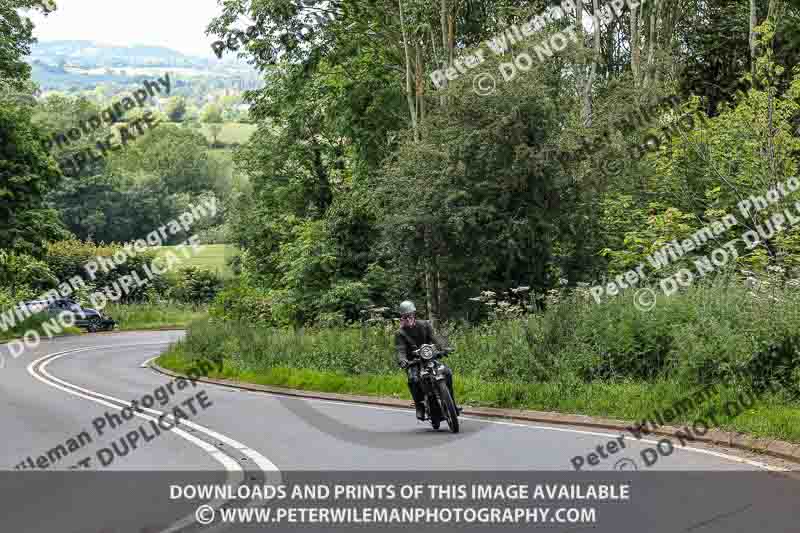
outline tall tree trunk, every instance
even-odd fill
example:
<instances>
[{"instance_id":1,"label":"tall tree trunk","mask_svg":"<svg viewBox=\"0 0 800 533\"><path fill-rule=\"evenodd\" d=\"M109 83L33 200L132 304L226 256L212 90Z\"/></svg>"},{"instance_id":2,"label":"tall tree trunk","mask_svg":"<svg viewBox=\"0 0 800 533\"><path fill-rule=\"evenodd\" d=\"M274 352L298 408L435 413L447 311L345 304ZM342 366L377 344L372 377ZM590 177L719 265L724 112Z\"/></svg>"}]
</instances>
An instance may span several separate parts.
<instances>
[{"instance_id":1,"label":"tall tree trunk","mask_svg":"<svg viewBox=\"0 0 800 533\"><path fill-rule=\"evenodd\" d=\"M438 304L438 318L442 321L447 321L449 313L448 304L448 281L446 272L443 273L441 268L437 268Z\"/></svg>"},{"instance_id":2,"label":"tall tree trunk","mask_svg":"<svg viewBox=\"0 0 800 533\"><path fill-rule=\"evenodd\" d=\"M450 55L448 51L447 8L447 0L440 0L440 17L442 53L442 70L445 70L450 67ZM440 103L442 107L446 106L447 102L446 96L443 93L440 98ZM443 88L447 88L449 81L445 75L443 82Z\"/></svg>"},{"instance_id":3,"label":"tall tree trunk","mask_svg":"<svg viewBox=\"0 0 800 533\"><path fill-rule=\"evenodd\" d=\"M332 195L328 173L322 159L322 150L316 144L312 146L313 154L313 165L315 173L317 177L318 189L318 197L317 204L321 213L325 213L332 201Z\"/></svg>"},{"instance_id":4,"label":"tall tree trunk","mask_svg":"<svg viewBox=\"0 0 800 533\"><path fill-rule=\"evenodd\" d=\"M749 42L751 62L751 72L754 77L756 73L757 43L757 38L755 28L757 25L757 5L756 0L750 0L750 9L749 32Z\"/></svg>"},{"instance_id":5,"label":"tall tree trunk","mask_svg":"<svg viewBox=\"0 0 800 533\"><path fill-rule=\"evenodd\" d=\"M455 14L450 12L450 8L448 5L448 0L440 0L440 18L442 45L442 49L444 68L452 68L454 61L455 31ZM437 262L437 266L435 270L435 278L432 283L435 287L434 295L432 299L435 307L435 314L438 319L443 320L447 320L447 312L448 286L446 275L443 278ZM440 100L442 108L448 107L448 99L443 95ZM431 236L428 236L428 242L425 244L430 244ZM441 256L441 249L436 252ZM429 272L432 277L434 272ZM455 9L455 0L453 10Z\"/></svg>"},{"instance_id":6,"label":"tall tree trunk","mask_svg":"<svg viewBox=\"0 0 800 533\"><path fill-rule=\"evenodd\" d=\"M662 2L657 2L650 7L648 42L648 53L646 69L644 86L648 88L655 78L655 47L657 40L657 22L661 8Z\"/></svg>"},{"instance_id":7,"label":"tall tree trunk","mask_svg":"<svg viewBox=\"0 0 800 533\"><path fill-rule=\"evenodd\" d=\"M402 6L402 0L398 0L403 41L405 57L406 85L406 95L415 141L420 141L414 93L412 83L411 60Z\"/></svg>"},{"instance_id":8,"label":"tall tree trunk","mask_svg":"<svg viewBox=\"0 0 800 533\"><path fill-rule=\"evenodd\" d=\"M426 305L428 312L428 318L435 326L437 321L437 295L434 271L430 259L424 259L424 271L426 300Z\"/></svg>"},{"instance_id":9,"label":"tall tree trunk","mask_svg":"<svg viewBox=\"0 0 800 533\"><path fill-rule=\"evenodd\" d=\"M617 19L611 19L607 33L607 39L606 43L607 55L606 61L609 76L617 74L618 61L615 52L617 51L615 46L617 34Z\"/></svg>"},{"instance_id":10,"label":"tall tree trunk","mask_svg":"<svg viewBox=\"0 0 800 533\"><path fill-rule=\"evenodd\" d=\"M582 48L585 44L583 21L583 5L582 0L575 0L576 32L577 36ZM576 62L575 68L576 88L579 98L582 98L584 91L584 65L580 62Z\"/></svg>"},{"instance_id":11,"label":"tall tree trunk","mask_svg":"<svg viewBox=\"0 0 800 533\"><path fill-rule=\"evenodd\" d=\"M599 11L598 0L593 0L592 4L593 8L593 28L594 32L593 39L594 43L590 68L584 88L582 117L584 126L588 128L592 126L593 114L593 98L592 91L597 69L598 61L601 55L601 23L599 15Z\"/></svg>"},{"instance_id":12,"label":"tall tree trunk","mask_svg":"<svg viewBox=\"0 0 800 533\"><path fill-rule=\"evenodd\" d=\"M419 42L415 43L416 55L416 69L415 73L416 77L416 95L417 111L419 122L422 122L425 116L424 97L424 75L422 71L423 65L421 49Z\"/></svg>"},{"instance_id":13,"label":"tall tree trunk","mask_svg":"<svg viewBox=\"0 0 800 533\"><path fill-rule=\"evenodd\" d=\"M783 9L785 6L783 0L770 0L768 10L768 19L774 23L776 23L778 18L783 14Z\"/></svg>"},{"instance_id":14,"label":"tall tree trunk","mask_svg":"<svg viewBox=\"0 0 800 533\"><path fill-rule=\"evenodd\" d=\"M640 83L641 79L641 69L640 48L639 39L640 41L639 28L639 6L635 7L632 7L630 13L630 28L631 64L634 80L634 84L637 88Z\"/></svg>"},{"instance_id":15,"label":"tall tree trunk","mask_svg":"<svg viewBox=\"0 0 800 533\"><path fill-rule=\"evenodd\" d=\"M449 49L448 11L448 7L447 0L440 0L440 19L442 42L443 63L443 67L446 68L450 66L451 56Z\"/></svg>"}]
</instances>

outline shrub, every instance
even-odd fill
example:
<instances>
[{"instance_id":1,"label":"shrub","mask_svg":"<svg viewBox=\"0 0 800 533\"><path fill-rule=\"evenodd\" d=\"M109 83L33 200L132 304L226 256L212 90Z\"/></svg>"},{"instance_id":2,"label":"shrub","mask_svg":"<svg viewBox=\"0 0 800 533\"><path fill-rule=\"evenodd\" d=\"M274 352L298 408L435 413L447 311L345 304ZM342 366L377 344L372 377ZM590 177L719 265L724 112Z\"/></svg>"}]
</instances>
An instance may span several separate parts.
<instances>
[{"instance_id":1,"label":"shrub","mask_svg":"<svg viewBox=\"0 0 800 533\"><path fill-rule=\"evenodd\" d=\"M222 224L204 229L198 232L199 241L205 244L225 244L230 242L229 231L228 225Z\"/></svg>"},{"instance_id":2,"label":"shrub","mask_svg":"<svg viewBox=\"0 0 800 533\"><path fill-rule=\"evenodd\" d=\"M361 311L367 308L369 304L369 289L366 284L360 282L350 281L342 281L337 283L323 295L320 301L320 306L323 312L329 315L334 314L342 317L348 321L356 321L360 319Z\"/></svg>"},{"instance_id":3,"label":"shrub","mask_svg":"<svg viewBox=\"0 0 800 533\"><path fill-rule=\"evenodd\" d=\"M188 266L180 270L178 274L176 284L171 291L172 296L179 302L195 304L203 304L211 302L222 288L223 283L221 277L216 273L210 270L192 266Z\"/></svg>"},{"instance_id":4,"label":"shrub","mask_svg":"<svg viewBox=\"0 0 800 533\"><path fill-rule=\"evenodd\" d=\"M143 267L150 264L157 256L155 252L147 250L141 253L129 253L127 260L112 269L98 268L93 280L86 268L87 263L94 261L99 264L98 257L110 260L117 254L125 250L122 245L113 243L109 245L99 244L77 240L67 240L48 244L44 260L49 266L55 276L61 281L65 281L75 276L83 278L87 283L91 282L100 290L116 281L121 277L136 272L140 279L146 279L147 275ZM168 284L164 277L154 273L149 283L141 287L133 286L128 294L121 298L121 302L135 302L145 300L146 292L150 287L163 292L167 290Z\"/></svg>"},{"instance_id":5,"label":"shrub","mask_svg":"<svg viewBox=\"0 0 800 533\"><path fill-rule=\"evenodd\" d=\"M239 279L226 286L224 290L218 293L209 310L209 315L217 321L241 321L247 323L254 323L273 324L271 298L264 292L250 286Z\"/></svg>"},{"instance_id":6,"label":"shrub","mask_svg":"<svg viewBox=\"0 0 800 533\"><path fill-rule=\"evenodd\" d=\"M57 286L58 280L45 262L36 259L28 255L0 250L0 286L8 288L9 293L20 293L29 291L42 292Z\"/></svg>"},{"instance_id":7,"label":"shrub","mask_svg":"<svg viewBox=\"0 0 800 533\"><path fill-rule=\"evenodd\" d=\"M516 383L670 382L686 389L709 383L738 383L741 375L747 376L747 387L762 389L777 381L787 390L800 390L800 342L795 341L800 329L800 292L788 287L765 298L738 285L698 286L670 297L659 296L653 309L646 313L635 308L629 292L600 305L573 296L551 306L546 312L516 319L498 320L474 326L451 323L440 328L457 349L447 361L458 373L478 379ZM272 303L265 294L240 287L224 291L215 303L214 318L227 318L228 322L194 325L186 341L190 352L212 358L223 356L230 348L245 368L253 369L277 366L346 372L393 372L393 328L387 323L342 328L340 315L326 313L322 317L336 328L274 329L275 321L256 319L255 302L261 302L263 313L268 314ZM252 327L257 321L270 327Z\"/></svg>"}]
</instances>

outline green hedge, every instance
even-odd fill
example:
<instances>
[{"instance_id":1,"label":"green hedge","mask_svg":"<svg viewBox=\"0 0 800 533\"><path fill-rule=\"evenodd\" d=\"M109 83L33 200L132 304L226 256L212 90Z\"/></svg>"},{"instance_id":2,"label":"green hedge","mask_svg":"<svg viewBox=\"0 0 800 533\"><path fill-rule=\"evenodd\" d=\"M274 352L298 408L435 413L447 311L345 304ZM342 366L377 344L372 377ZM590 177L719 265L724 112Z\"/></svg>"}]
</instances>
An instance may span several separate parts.
<instances>
[{"instance_id":1,"label":"green hedge","mask_svg":"<svg viewBox=\"0 0 800 533\"><path fill-rule=\"evenodd\" d=\"M107 271L102 268L98 268L93 281L86 269L87 262L94 261L99 264L98 257L110 259L117 253L123 250L123 246L118 244L98 244L76 240L70 240L48 243L44 260L59 281L64 282L76 276L83 278L87 285L92 285L99 291L126 275L136 271L141 279L148 277L145 273L144 266L150 264L156 257L155 251L147 250L141 253L132 253L116 267ZM122 302L135 302L145 300L148 289L153 288L157 291L166 291L169 285L167 280L161 275L154 275L149 283L142 287L134 287L122 298Z\"/></svg>"},{"instance_id":2,"label":"green hedge","mask_svg":"<svg viewBox=\"0 0 800 533\"><path fill-rule=\"evenodd\" d=\"M800 341L800 296L790 289L755 295L740 286L697 287L669 298L660 297L649 313L635 309L630 293L602 305L573 298L527 319L497 321L476 326L450 325L442 329L456 349L447 361L455 373L457 400L468 405L532 409L605 416L639 421L655 411L675 404L709 383L717 384L707 404L720 406L752 390L758 402L738 415L717 417L724 428L800 442ZM321 391L408 397L402 372L394 364L393 324L360 328L312 329L279 329L260 323L213 319L193 322L185 339L171 348L162 363L175 369L191 366L198 359L224 360L224 377L243 381ZM699 405L674 419L675 426L701 417L704 408Z\"/></svg>"},{"instance_id":3,"label":"green hedge","mask_svg":"<svg viewBox=\"0 0 800 533\"><path fill-rule=\"evenodd\" d=\"M477 326L452 325L443 329L457 349L448 361L458 373L493 381L532 383L575 380L581 382L653 382L667 380L688 387L715 382L731 382L740 374L752 375L752 382L778 381L785 383L800 383L800 359L792 343L800 331L800 294L789 290L756 297L740 286L699 287L671 297L660 296L650 312L637 310L628 294L600 305L573 297L540 314L526 319L498 321ZM303 368L349 374L395 372L392 350L394 326L324 329L278 329L248 321L222 320L217 316L213 323L194 323L186 340L186 351L207 358L225 355L239 369L257 371L274 367ZM771 349L787 352L779 361L754 363L758 356Z\"/></svg>"}]
</instances>

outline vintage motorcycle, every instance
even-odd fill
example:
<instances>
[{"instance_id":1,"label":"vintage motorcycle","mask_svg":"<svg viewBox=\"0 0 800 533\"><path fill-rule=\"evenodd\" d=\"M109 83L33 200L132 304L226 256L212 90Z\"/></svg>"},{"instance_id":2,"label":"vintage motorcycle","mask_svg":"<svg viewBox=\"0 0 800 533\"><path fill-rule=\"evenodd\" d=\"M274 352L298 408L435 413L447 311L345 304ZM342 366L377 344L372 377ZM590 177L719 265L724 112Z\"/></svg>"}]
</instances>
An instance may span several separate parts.
<instances>
[{"instance_id":1,"label":"vintage motorcycle","mask_svg":"<svg viewBox=\"0 0 800 533\"><path fill-rule=\"evenodd\" d=\"M425 344L413 352L418 358L411 361L411 365L420 365L419 373L420 385L425 396L425 402L426 416L430 421L433 428L438 430L442 419L446 421L452 433L459 433L458 410L447 386L444 364L438 361L439 358L447 356L453 349L438 351L434 345Z\"/></svg>"}]
</instances>

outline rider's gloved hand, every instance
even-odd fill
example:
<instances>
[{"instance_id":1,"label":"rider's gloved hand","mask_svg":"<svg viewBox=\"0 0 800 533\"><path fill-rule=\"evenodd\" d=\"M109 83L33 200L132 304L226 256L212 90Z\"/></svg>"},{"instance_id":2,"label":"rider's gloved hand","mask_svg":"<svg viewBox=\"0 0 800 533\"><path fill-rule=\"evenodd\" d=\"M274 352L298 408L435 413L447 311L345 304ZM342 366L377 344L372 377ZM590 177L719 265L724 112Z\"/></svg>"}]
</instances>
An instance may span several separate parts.
<instances>
[{"instance_id":1,"label":"rider's gloved hand","mask_svg":"<svg viewBox=\"0 0 800 533\"><path fill-rule=\"evenodd\" d=\"M405 370L406 369L407 369L410 363L407 359L403 359L399 361L399 363L400 367Z\"/></svg>"}]
</instances>

